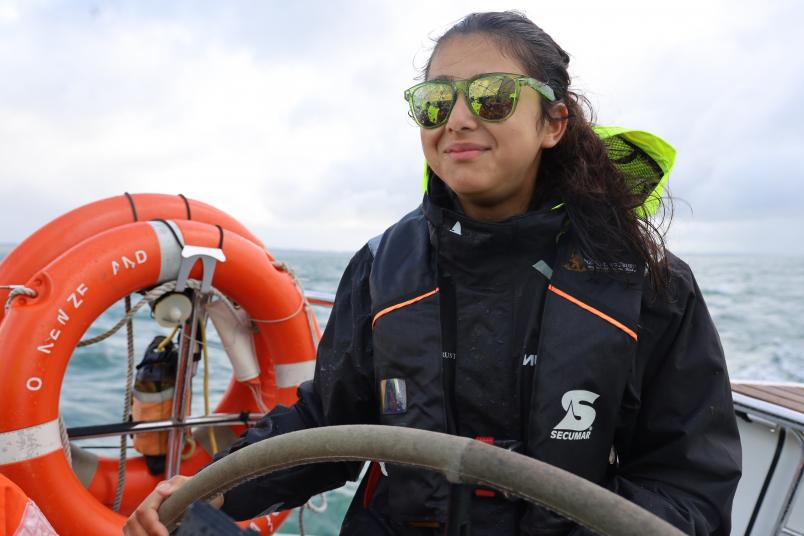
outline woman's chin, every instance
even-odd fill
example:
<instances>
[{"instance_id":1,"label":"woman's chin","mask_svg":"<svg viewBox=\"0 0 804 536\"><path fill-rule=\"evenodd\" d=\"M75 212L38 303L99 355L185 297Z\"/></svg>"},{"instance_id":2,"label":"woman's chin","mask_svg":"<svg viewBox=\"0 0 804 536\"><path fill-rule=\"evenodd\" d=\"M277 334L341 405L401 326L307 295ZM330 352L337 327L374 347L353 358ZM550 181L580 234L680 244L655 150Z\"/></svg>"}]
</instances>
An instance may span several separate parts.
<instances>
[{"instance_id":1,"label":"woman's chin","mask_svg":"<svg viewBox=\"0 0 804 536\"><path fill-rule=\"evenodd\" d=\"M464 207L468 204L477 207L492 208L500 204L501 201L499 193L488 187L478 187L473 188L467 187L453 190Z\"/></svg>"},{"instance_id":2,"label":"woman's chin","mask_svg":"<svg viewBox=\"0 0 804 536\"><path fill-rule=\"evenodd\" d=\"M486 174L481 175L475 174L465 174L461 173L452 175L448 180L441 176L444 181L450 188L454 192L460 196L481 197L492 190L494 185L488 179L490 177Z\"/></svg>"}]
</instances>

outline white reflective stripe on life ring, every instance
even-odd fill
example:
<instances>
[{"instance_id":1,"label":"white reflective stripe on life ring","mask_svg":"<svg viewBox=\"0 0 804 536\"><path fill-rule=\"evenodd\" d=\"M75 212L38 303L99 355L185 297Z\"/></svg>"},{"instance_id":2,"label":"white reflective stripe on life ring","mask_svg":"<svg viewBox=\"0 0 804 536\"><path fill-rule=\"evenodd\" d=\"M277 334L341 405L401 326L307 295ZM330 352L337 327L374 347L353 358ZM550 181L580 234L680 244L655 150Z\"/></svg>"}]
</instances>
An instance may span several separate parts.
<instances>
[{"instance_id":1,"label":"white reflective stripe on life ring","mask_svg":"<svg viewBox=\"0 0 804 536\"><path fill-rule=\"evenodd\" d=\"M275 374L277 387L283 388L296 386L303 382L313 378L315 367L315 359L300 362L287 364L279 364L275 366Z\"/></svg>"},{"instance_id":2,"label":"white reflective stripe on life ring","mask_svg":"<svg viewBox=\"0 0 804 536\"><path fill-rule=\"evenodd\" d=\"M62 449L58 420L55 420L23 429L0 433L0 465L10 464L28 460L42 456L58 450Z\"/></svg>"},{"instance_id":3,"label":"white reflective stripe on life ring","mask_svg":"<svg viewBox=\"0 0 804 536\"><path fill-rule=\"evenodd\" d=\"M152 227L159 242L161 262L158 283L162 283L166 281L175 280L178 275L181 262L181 252L183 246L177 243L176 238L178 238L183 244L184 238L180 229L171 219L167 221L150 221L149 223Z\"/></svg>"}]
</instances>

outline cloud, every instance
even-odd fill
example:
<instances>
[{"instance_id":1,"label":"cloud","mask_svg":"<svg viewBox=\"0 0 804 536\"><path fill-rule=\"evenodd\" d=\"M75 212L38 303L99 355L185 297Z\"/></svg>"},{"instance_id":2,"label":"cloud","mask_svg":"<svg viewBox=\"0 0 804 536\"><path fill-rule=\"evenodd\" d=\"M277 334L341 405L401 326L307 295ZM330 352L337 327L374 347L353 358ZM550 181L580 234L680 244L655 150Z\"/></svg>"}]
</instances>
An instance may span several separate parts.
<instances>
[{"instance_id":1,"label":"cloud","mask_svg":"<svg viewBox=\"0 0 804 536\"><path fill-rule=\"evenodd\" d=\"M432 37L469 11L493 8L487 2L382 4L354 1L338 3L293 2L278 9L272 3L202 4L188 2L116 4L44 2L0 3L0 220L0 242L16 242L58 214L92 200L126 191L179 192L214 204L243 220L273 246L349 250L357 247L419 203L422 160L417 131L408 118L401 93L412 81L428 55ZM588 2L572 14L558 6L523 5L525 11L573 54L571 70L600 110L600 121L648 129L664 136L679 148L678 166L671 180L673 192L693 205L694 214L680 213L679 222L735 236L739 227L725 224L746 217L757 225L785 224L800 207L802 166L796 153L803 144L799 101L804 93L802 60L789 52L804 48L801 35L793 22L803 9L776 1L760 9L727 2L683 3L658 10L638 1L611 5ZM682 229L672 236L683 250L692 235ZM744 249L754 245L711 238Z\"/></svg>"},{"instance_id":2,"label":"cloud","mask_svg":"<svg viewBox=\"0 0 804 536\"><path fill-rule=\"evenodd\" d=\"M803 255L800 249L801 231L804 227L804 216L799 215L795 216L754 218L738 215L731 219L724 219L716 221L686 218L677 218L674 222L669 245L672 250L686 253L705 254L727 254L740 253L754 255L759 259L769 255L780 255L786 257Z\"/></svg>"},{"instance_id":3,"label":"cloud","mask_svg":"<svg viewBox=\"0 0 804 536\"><path fill-rule=\"evenodd\" d=\"M373 216L374 232L404 212L399 209L377 214L390 190L393 208L401 160L410 161L415 174L421 173L420 157L412 158L416 131L407 125L399 90L387 91L387 71L393 67L377 65L376 58L349 50L367 43L362 39L333 41L342 44L328 47L323 41L343 34L349 25L328 25L298 13L283 21L265 16L271 38L263 48L252 48L232 38L233 28L208 36L209 19L189 27L185 21L104 13L82 22L33 21L30 28L19 30L18 56L3 58L2 71L14 72L16 83L0 90L0 157L3 161L1 194L24 192L29 203L47 204L49 199L59 199L65 210L98 197L119 194L122 190L180 192L215 203L249 223L275 230L272 236L281 237L285 227L310 227L319 214L327 214L330 228L353 226L358 214ZM4 225L3 241L18 241L28 232L21 225ZM313 236L309 247L354 247L355 239L318 241ZM29 38L33 31L55 35L62 46ZM11 208L2 217L8 221L25 219L25 213ZM412 179L408 206L416 205L418 179ZM24 69L47 58L49 69ZM290 20L303 20L294 39ZM402 130L412 143L400 144ZM272 48L283 43L286 50L279 54ZM318 50L317 62L304 57ZM323 42L304 44L312 36ZM348 65L337 59L351 58Z\"/></svg>"},{"instance_id":4,"label":"cloud","mask_svg":"<svg viewBox=\"0 0 804 536\"><path fill-rule=\"evenodd\" d=\"M15 6L8 4L0 4L0 26L13 24L19 20L19 13Z\"/></svg>"}]
</instances>

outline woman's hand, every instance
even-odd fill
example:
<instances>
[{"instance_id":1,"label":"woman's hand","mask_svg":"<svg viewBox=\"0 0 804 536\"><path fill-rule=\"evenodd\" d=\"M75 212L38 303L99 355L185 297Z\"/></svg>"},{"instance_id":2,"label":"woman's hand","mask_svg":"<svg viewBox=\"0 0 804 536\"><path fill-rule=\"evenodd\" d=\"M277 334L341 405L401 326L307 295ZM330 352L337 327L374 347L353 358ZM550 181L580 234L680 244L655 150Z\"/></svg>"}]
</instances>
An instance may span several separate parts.
<instances>
[{"instance_id":1,"label":"woman's hand","mask_svg":"<svg viewBox=\"0 0 804 536\"><path fill-rule=\"evenodd\" d=\"M122 533L127 536L169 536L168 530L159 520L157 510L163 501L188 481L189 477L178 475L167 481L161 482L142 502L127 520ZM219 509L223 502L223 496L219 495L209 503Z\"/></svg>"}]
</instances>

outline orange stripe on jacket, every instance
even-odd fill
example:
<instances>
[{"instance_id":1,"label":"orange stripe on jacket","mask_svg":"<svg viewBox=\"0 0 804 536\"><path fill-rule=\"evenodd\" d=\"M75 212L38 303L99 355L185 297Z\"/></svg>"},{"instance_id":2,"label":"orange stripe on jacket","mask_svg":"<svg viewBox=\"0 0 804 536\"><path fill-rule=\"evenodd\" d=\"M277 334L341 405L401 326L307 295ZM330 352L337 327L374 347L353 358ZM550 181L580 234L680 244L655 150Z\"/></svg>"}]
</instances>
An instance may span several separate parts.
<instances>
[{"instance_id":1,"label":"orange stripe on jacket","mask_svg":"<svg viewBox=\"0 0 804 536\"><path fill-rule=\"evenodd\" d=\"M435 288L435 289L419 296L406 301L386 308L377 313L374 317L372 321L372 329L376 323L378 319L386 314L414 303L422 300L439 292L439 288Z\"/></svg>"},{"instance_id":2,"label":"orange stripe on jacket","mask_svg":"<svg viewBox=\"0 0 804 536\"><path fill-rule=\"evenodd\" d=\"M623 331L635 340L638 340L638 334L620 322L610 316L557 288L551 284L548 289L578 306L590 312Z\"/></svg>"}]
</instances>

